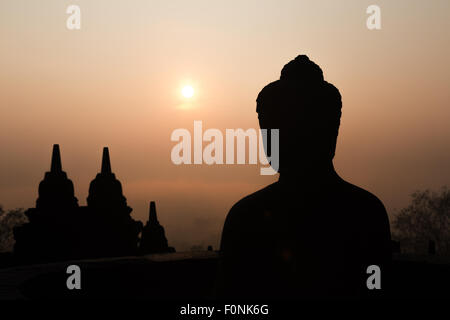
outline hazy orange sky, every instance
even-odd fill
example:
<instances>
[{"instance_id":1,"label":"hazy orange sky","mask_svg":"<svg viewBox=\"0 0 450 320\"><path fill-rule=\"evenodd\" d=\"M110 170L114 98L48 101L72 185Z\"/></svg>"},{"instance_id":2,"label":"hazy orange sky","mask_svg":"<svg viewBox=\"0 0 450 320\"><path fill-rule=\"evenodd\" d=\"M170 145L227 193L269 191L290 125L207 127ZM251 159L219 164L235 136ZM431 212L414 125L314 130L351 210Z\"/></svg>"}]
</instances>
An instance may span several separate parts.
<instances>
[{"instance_id":1,"label":"hazy orange sky","mask_svg":"<svg viewBox=\"0 0 450 320\"><path fill-rule=\"evenodd\" d=\"M224 166L174 166L169 154L175 143L169 140L173 129L186 128L193 132L193 120L202 120L204 128L257 128L256 95L266 84L277 79L284 64L299 54L306 54L323 68L325 79L338 87L343 97L343 113L335 161L336 170L343 178L376 194L385 204L390 214L408 203L409 194L416 189L437 188L450 183L450 0L348 1L179 1L47 0L43 1L1 0L0 5L0 202L5 208L34 207L39 183L50 166L50 153L54 143L60 143L64 170L74 183L76 195L81 205L85 205L89 183L100 169L102 146L109 146L113 170L121 182L135 219L146 220L149 200L155 200L160 221L165 227L169 244L182 251L194 245L218 245L225 216L234 202L274 181L276 177L262 177L256 165ZM66 29L66 8L73 3L81 8L81 30ZM372 4L380 5L382 30L368 30L366 8ZM185 83L193 86L196 94L189 101L179 92Z\"/></svg>"}]
</instances>

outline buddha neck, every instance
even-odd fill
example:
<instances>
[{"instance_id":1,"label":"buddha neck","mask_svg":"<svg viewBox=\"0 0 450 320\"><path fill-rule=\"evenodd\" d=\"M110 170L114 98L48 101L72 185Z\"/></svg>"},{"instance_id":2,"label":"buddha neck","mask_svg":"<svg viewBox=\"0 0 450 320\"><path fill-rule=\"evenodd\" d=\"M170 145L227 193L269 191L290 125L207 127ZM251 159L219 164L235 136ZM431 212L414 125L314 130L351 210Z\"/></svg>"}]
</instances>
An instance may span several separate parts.
<instances>
[{"instance_id":1,"label":"buddha neck","mask_svg":"<svg viewBox=\"0 0 450 320\"><path fill-rule=\"evenodd\" d=\"M320 162L305 164L299 164L298 167L283 169L280 170L279 182L284 183L294 183L298 185L308 184L309 185L319 185L333 181L336 181L339 177L336 172L332 161L328 161L326 162Z\"/></svg>"}]
</instances>

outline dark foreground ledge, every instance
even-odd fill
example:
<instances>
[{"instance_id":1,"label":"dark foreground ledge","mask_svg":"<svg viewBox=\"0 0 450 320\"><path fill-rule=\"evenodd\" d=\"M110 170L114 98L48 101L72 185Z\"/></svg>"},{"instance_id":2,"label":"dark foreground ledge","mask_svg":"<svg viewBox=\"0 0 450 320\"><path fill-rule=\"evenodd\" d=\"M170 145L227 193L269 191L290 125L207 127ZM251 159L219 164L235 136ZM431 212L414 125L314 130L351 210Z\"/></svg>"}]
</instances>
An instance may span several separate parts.
<instances>
[{"instance_id":1,"label":"dark foreground ledge","mask_svg":"<svg viewBox=\"0 0 450 320\"><path fill-rule=\"evenodd\" d=\"M0 299L103 299L108 298L175 300L211 300L216 274L218 256L216 252L203 251L205 252L192 252L148 255L136 257L107 258L103 259L73 261L25 266L19 266L0 269ZM416 257L398 256L393 259L393 281L391 297L396 298L450 298L450 264L444 259L429 257ZM69 265L78 265L81 269L81 290L67 290L66 281L68 277L66 270Z\"/></svg>"}]
</instances>

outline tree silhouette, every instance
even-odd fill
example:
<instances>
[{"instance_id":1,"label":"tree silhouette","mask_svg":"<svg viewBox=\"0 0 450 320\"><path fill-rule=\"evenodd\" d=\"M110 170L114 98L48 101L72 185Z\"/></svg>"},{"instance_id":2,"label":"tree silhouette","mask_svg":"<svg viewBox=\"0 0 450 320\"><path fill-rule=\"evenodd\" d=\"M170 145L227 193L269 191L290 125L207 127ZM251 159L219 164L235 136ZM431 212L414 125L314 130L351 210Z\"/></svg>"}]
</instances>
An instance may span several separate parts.
<instances>
[{"instance_id":1,"label":"tree silhouette","mask_svg":"<svg viewBox=\"0 0 450 320\"><path fill-rule=\"evenodd\" d=\"M410 204L396 215L393 222L394 232L394 237L401 242L402 249L414 253L419 253L424 246L430 241L434 242L436 246L436 252L441 255L450 255L450 188L444 187L438 192L433 192L429 190L417 191L411 195L412 199Z\"/></svg>"},{"instance_id":2,"label":"tree silhouette","mask_svg":"<svg viewBox=\"0 0 450 320\"><path fill-rule=\"evenodd\" d=\"M0 204L0 252L9 252L13 250L14 242L14 238L13 231L14 227L18 226L28 221L28 220L24 213L24 209L16 209L5 211Z\"/></svg>"}]
</instances>

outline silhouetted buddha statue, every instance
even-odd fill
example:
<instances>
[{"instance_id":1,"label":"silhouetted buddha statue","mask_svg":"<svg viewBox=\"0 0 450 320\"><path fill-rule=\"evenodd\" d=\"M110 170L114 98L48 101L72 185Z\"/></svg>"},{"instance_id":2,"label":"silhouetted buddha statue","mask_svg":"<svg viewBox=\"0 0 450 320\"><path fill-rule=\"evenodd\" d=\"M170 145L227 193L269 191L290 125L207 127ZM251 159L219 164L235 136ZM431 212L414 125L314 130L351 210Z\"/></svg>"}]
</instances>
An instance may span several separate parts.
<instances>
[{"instance_id":1,"label":"silhouetted buddha statue","mask_svg":"<svg viewBox=\"0 0 450 320\"><path fill-rule=\"evenodd\" d=\"M97 174L96 178L90 183L89 194L87 200L89 216L89 221L85 222L90 226L89 236L85 237L83 247L90 247L91 255L100 256L109 256L132 255L137 254L138 236L142 228L142 223L133 220L130 214L132 210L127 204L126 198L123 195L121 182L116 179L114 172L112 174L108 147L104 147L103 154L101 172Z\"/></svg>"},{"instance_id":2,"label":"silhouetted buddha statue","mask_svg":"<svg viewBox=\"0 0 450 320\"><path fill-rule=\"evenodd\" d=\"M175 252L174 248L168 246L168 242L166 238L164 228L160 224L157 218L156 210L156 206L154 201L150 202L149 219L142 231L141 241L140 245L140 249L141 253L145 254L156 253L160 253Z\"/></svg>"},{"instance_id":3,"label":"silhouetted buddha statue","mask_svg":"<svg viewBox=\"0 0 450 320\"><path fill-rule=\"evenodd\" d=\"M36 208L29 209L25 212L30 222L14 229L14 234L16 242L14 250L17 255L32 259L36 258L44 260L59 258L62 256L69 256L72 251L72 238L74 230L72 223L72 219L75 211L78 207L78 202L74 194L74 189L72 181L67 178L67 174L62 169L59 145L55 144L53 150L50 171L45 173L44 180L39 183L39 196L36 202Z\"/></svg>"},{"instance_id":4,"label":"silhouetted buddha statue","mask_svg":"<svg viewBox=\"0 0 450 320\"><path fill-rule=\"evenodd\" d=\"M217 292L219 296L280 298L307 297L363 296L370 294L366 286L368 276L366 272L368 265L378 265L381 269L382 289L386 287L390 257L390 231L387 213L381 201L374 195L343 180L335 171L333 164L342 106L340 93L334 86L324 80L322 70L306 56L301 55L283 67L280 79L267 85L259 94L257 100L257 111L261 129L280 129L279 171L280 175L278 182L242 199L233 206L228 215L223 228Z\"/></svg>"}]
</instances>

